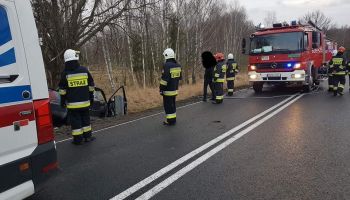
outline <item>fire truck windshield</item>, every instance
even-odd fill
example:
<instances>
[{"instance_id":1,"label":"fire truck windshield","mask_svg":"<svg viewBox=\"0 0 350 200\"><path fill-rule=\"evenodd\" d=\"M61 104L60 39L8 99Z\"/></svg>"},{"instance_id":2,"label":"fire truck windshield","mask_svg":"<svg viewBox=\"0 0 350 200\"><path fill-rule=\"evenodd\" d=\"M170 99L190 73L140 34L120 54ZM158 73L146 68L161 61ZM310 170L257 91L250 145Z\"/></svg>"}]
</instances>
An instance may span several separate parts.
<instances>
[{"instance_id":1,"label":"fire truck windshield","mask_svg":"<svg viewBox=\"0 0 350 200\"><path fill-rule=\"evenodd\" d=\"M271 54L282 53L280 54L289 53L294 53L302 51L303 47L303 38L304 34L301 32L292 32L290 33L281 33L266 35L256 36L251 39L251 48L250 53L254 55L255 54Z\"/></svg>"}]
</instances>

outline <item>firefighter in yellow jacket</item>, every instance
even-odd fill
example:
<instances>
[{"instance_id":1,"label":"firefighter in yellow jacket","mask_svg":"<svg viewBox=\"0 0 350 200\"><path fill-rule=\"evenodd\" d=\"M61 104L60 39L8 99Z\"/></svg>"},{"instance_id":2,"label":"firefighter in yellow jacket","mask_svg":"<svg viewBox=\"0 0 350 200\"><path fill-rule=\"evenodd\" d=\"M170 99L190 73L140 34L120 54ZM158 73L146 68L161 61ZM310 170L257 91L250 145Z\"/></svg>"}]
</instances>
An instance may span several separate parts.
<instances>
[{"instance_id":1,"label":"firefighter in yellow jacket","mask_svg":"<svg viewBox=\"0 0 350 200\"><path fill-rule=\"evenodd\" d=\"M214 69L214 78L213 83L214 81L215 98L215 102L212 103L216 104L220 104L223 103L224 95L223 85L225 81L225 77L227 68L227 66L225 62L225 57L223 53L216 53L214 57L216 58L217 62L217 64Z\"/></svg>"},{"instance_id":2,"label":"firefighter in yellow jacket","mask_svg":"<svg viewBox=\"0 0 350 200\"><path fill-rule=\"evenodd\" d=\"M170 48L169 48L164 51L163 55L165 59L165 62L163 66L162 75L160 82L160 93L163 97L163 102L164 108L166 115L166 119L163 123L163 124L168 126L175 125L177 116L176 115L176 97L178 94L179 81L181 80L182 76L182 72L181 65L176 62L175 57L175 52Z\"/></svg>"},{"instance_id":3,"label":"firefighter in yellow jacket","mask_svg":"<svg viewBox=\"0 0 350 200\"><path fill-rule=\"evenodd\" d=\"M331 69L332 69L333 78L334 86L334 96L340 95L344 95L344 91L346 79L347 62L345 57L344 54L345 50L347 50L343 47L340 47L336 56L333 57L329 64Z\"/></svg>"},{"instance_id":4,"label":"firefighter in yellow jacket","mask_svg":"<svg viewBox=\"0 0 350 200\"><path fill-rule=\"evenodd\" d=\"M226 76L228 92L228 96L232 96L234 91L234 83L236 76L236 75L239 71L237 63L234 59L234 57L232 53L231 52L228 56L227 65L227 69Z\"/></svg>"},{"instance_id":5,"label":"firefighter in yellow jacket","mask_svg":"<svg viewBox=\"0 0 350 200\"><path fill-rule=\"evenodd\" d=\"M73 144L78 145L82 144L83 138L87 143L95 139L92 135L92 130L90 122L90 118L89 109L93 103L94 97L93 95L94 91L94 82L92 77L87 68L80 66L79 62L79 52L69 49L64 53L65 67L59 85L59 92L61 96L61 106L67 108L71 126L73 139Z\"/></svg>"}]
</instances>

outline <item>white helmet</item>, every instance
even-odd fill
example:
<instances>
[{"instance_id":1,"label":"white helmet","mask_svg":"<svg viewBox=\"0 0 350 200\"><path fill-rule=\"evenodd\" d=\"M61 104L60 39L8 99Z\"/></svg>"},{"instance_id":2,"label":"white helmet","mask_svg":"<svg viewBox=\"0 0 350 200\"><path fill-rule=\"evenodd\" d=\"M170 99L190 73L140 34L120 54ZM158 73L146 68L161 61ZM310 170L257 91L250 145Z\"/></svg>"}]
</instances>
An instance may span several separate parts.
<instances>
[{"instance_id":1,"label":"white helmet","mask_svg":"<svg viewBox=\"0 0 350 200\"><path fill-rule=\"evenodd\" d=\"M337 50L333 50L332 53L333 56L335 56L339 53L338 52Z\"/></svg>"},{"instance_id":2,"label":"white helmet","mask_svg":"<svg viewBox=\"0 0 350 200\"><path fill-rule=\"evenodd\" d=\"M79 52L71 49L69 49L65 51L64 56L64 61L66 62L75 60L79 60Z\"/></svg>"},{"instance_id":3,"label":"white helmet","mask_svg":"<svg viewBox=\"0 0 350 200\"><path fill-rule=\"evenodd\" d=\"M228 54L228 59L234 59L234 57L232 53Z\"/></svg>"},{"instance_id":4,"label":"white helmet","mask_svg":"<svg viewBox=\"0 0 350 200\"><path fill-rule=\"evenodd\" d=\"M163 55L165 58L165 60L173 58L175 59L175 53L173 49L169 48L165 50L163 54Z\"/></svg>"}]
</instances>

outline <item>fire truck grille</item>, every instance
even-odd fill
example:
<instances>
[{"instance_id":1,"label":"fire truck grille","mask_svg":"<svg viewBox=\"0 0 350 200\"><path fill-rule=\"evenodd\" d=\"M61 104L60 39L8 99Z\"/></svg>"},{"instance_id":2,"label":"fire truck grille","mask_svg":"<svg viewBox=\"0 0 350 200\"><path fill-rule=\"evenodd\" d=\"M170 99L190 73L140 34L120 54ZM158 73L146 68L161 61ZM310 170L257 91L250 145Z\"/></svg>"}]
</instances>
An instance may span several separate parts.
<instances>
[{"instance_id":1,"label":"fire truck grille","mask_svg":"<svg viewBox=\"0 0 350 200\"><path fill-rule=\"evenodd\" d=\"M290 65L290 63L285 62L281 62L279 63L264 63L256 64L256 66L258 70L263 69L284 69L289 70L287 69L292 69L292 67L293 66L288 66L288 64Z\"/></svg>"}]
</instances>

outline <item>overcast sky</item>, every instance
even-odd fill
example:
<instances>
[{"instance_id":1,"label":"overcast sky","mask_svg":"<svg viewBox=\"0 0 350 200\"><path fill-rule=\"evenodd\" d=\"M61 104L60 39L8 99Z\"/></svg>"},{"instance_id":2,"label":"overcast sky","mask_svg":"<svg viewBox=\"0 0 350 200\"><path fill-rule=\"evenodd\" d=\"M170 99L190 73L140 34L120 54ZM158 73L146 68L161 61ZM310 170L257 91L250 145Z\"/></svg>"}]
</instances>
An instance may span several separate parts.
<instances>
[{"instance_id":1,"label":"overcast sky","mask_svg":"<svg viewBox=\"0 0 350 200\"><path fill-rule=\"evenodd\" d=\"M331 18L333 23L335 23L338 25L350 25L350 0L237 0L247 9L247 13L250 19L254 21L255 24L258 24L263 21L268 11L276 11L277 18L278 20L290 22L290 21L295 20L302 16L309 11L317 10L318 9L322 11L327 16ZM236 0L225 0L228 2L233 2Z\"/></svg>"}]
</instances>

